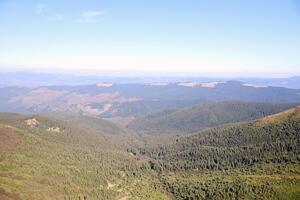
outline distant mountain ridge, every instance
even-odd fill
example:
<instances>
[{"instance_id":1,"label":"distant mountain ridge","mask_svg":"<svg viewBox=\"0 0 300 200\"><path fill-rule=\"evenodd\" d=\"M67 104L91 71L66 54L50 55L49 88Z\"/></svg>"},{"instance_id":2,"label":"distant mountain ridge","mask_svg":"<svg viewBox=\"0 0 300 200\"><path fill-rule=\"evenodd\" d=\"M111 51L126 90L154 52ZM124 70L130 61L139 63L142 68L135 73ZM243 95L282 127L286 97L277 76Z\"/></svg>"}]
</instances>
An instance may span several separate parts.
<instances>
[{"instance_id":1,"label":"distant mountain ridge","mask_svg":"<svg viewBox=\"0 0 300 200\"><path fill-rule=\"evenodd\" d=\"M156 111L167 109L174 109L194 105L198 103L205 102L229 101L233 100L253 102L292 103L296 103L300 102L300 90L291 89L276 87L259 87L235 81L229 81L225 82L207 82L203 83L193 82L186 82L162 84L116 84L100 83L92 85L66 86L47 86L31 89L18 87L0 88L1 93L0 104L0 111L17 112L41 113L46 112L76 114L97 117L139 116Z\"/></svg>"},{"instance_id":2,"label":"distant mountain ridge","mask_svg":"<svg viewBox=\"0 0 300 200\"><path fill-rule=\"evenodd\" d=\"M136 77L123 75L125 76L111 76L100 73L92 75L77 75L58 73L48 73L26 72L0 72L0 87L16 86L35 87L45 86L62 85L84 85L95 84L99 82L109 82L115 84L126 84L149 83L159 83L194 82L224 82L232 80L244 82L248 84L257 85L280 87L284 87L294 89L300 89L300 76L296 76L285 78L271 78L241 77L233 77L229 78L215 77L206 77L196 76L190 77L162 76L142 76Z\"/></svg>"}]
</instances>

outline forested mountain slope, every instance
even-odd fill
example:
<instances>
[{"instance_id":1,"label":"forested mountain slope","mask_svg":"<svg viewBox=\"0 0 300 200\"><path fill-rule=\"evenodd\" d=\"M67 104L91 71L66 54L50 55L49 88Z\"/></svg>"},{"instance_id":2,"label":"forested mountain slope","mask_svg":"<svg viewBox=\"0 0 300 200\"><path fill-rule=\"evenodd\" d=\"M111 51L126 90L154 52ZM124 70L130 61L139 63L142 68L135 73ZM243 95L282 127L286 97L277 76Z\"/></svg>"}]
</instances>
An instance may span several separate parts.
<instances>
[{"instance_id":1,"label":"forested mountain slope","mask_svg":"<svg viewBox=\"0 0 300 200\"><path fill-rule=\"evenodd\" d=\"M155 136L143 134L137 134L105 120L100 120L93 118L65 116L29 116L7 113L0 113L0 199L18 200L23 199L55 199L114 200L137 199L157 200L172 199L298 199L300 192L299 142L300 114L300 109L296 108L288 111L248 123L227 125L199 132L192 135L179 137L172 143L164 136ZM162 144L157 147L151 146L156 144L155 139Z\"/></svg>"},{"instance_id":2,"label":"forested mountain slope","mask_svg":"<svg viewBox=\"0 0 300 200\"><path fill-rule=\"evenodd\" d=\"M173 144L162 146L158 148L140 149L139 153L153 158L150 162L152 168L159 171L170 170L205 169L225 169L246 166L250 166L257 163L300 163L300 106L287 111L252 122L248 123L226 125L202 131L189 136L182 136Z\"/></svg>"},{"instance_id":3,"label":"forested mountain slope","mask_svg":"<svg viewBox=\"0 0 300 200\"><path fill-rule=\"evenodd\" d=\"M128 127L137 131L140 131L148 133L174 133L191 132L210 127L221 125L221 124L248 121L264 117L265 116L280 112L296 105L294 104L264 103L263 103L232 101L225 101L227 102L205 103L185 108L174 110L166 110L135 119L128 126Z\"/></svg>"},{"instance_id":4,"label":"forested mountain slope","mask_svg":"<svg viewBox=\"0 0 300 200\"><path fill-rule=\"evenodd\" d=\"M150 168L160 174L161 183L174 199L208 199L213 200L234 199L289 200L300 199L300 108L298 107L278 114L272 115L262 119L247 123L226 125L219 127L201 131L188 136L182 136L173 143L158 146L140 148L130 150L135 154L142 157L148 157Z\"/></svg>"}]
</instances>

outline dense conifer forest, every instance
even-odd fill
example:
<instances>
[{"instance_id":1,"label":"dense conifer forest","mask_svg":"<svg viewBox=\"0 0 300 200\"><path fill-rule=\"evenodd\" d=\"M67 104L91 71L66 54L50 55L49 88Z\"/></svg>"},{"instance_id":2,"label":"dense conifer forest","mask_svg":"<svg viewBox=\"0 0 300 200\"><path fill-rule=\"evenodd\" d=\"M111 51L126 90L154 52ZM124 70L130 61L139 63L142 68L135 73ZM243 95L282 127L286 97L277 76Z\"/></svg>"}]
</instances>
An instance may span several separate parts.
<instances>
[{"instance_id":1,"label":"dense conifer forest","mask_svg":"<svg viewBox=\"0 0 300 200\"><path fill-rule=\"evenodd\" d=\"M137 118L128 125L128 127L137 131L140 131L148 133L171 133L194 132L206 128L217 126L223 124L237 122L248 121L276 113L280 112L296 105L296 104L265 103L246 102L237 101L224 101L226 102L202 103L188 107L170 110L165 110L141 117Z\"/></svg>"},{"instance_id":2,"label":"dense conifer forest","mask_svg":"<svg viewBox=\"0 0 300 200\"><path fill-rule=\"evenodd\" d=\"M0 199L16 200L21 199L114 199L118 200L133 199L298 199L300 194L300 147L300 108L296 107L283 112L247 122L222 124L217 127L202 129L193 133L152 135L138 132L126 128L118 121L75 116L39 115L25 115L5 113L0 114ZM272 112L272 105L265 106L261 113ZM281 111L284 106L275 108ZM229 105L226 101L220 105ZM243 104L235 102L238 107ZM256 107L260 108L261 104Z\"/></svg>"}]
</instances>

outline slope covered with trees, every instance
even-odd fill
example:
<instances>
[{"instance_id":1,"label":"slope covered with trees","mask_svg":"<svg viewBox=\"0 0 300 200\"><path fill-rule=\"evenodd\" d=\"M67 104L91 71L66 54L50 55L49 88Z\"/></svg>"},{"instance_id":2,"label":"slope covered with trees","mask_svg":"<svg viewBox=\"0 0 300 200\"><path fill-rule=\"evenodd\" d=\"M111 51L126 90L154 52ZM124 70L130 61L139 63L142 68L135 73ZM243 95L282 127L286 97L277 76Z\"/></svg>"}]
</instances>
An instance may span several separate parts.
<instances>
[{"instance_id":1,"label":"slope covered with trees","mask_svg":"<svg viewBox=\"0 0 300 200\"><path fill-rule=\"evenodd\" d=\"M298 107L252 122L237 124L232 124L206 130L187 136L182 136L173 143L159 146L135 149L130 150L134 153L142 157L149 157L149 164L152 169L160 174L161 182L165 189L176 199L273 199L300 199L300 193L300 108Z\"/></svg>"},{"instance_id":2,"label":"slope covered with trees","mask_svg":"<svg viewBox=\"0 0 300 200\"><path fill-rule=\"evenodd\" d=\"M206 169L224 169L250 165L257 163L272 163L299 162L300 148L300 108L298 107L254 122L239 124L231 124L202 131L198 133L188 136L183 136L177 139L174 144L162 146L158 148L142 149L139 152L152 158L151 163L152 168L159 171L168 170Z\"/></svg>"},{"instance_id":3,"label":"slope covered with trees","mask_svg":"<svg viewBox=\"0 0 300 200\"><path fill-rule=\"evenodd\" d=\"M110 199L126 199L132 197L139 199L144 199L148 197L156 199L168 199L157 187L157 183L151 179L147 163L142 160L138 160L125 150L135 143L135 137L133 133L129 134L125 132L114 133L104 132L109 128L97 128L97 126L102 127L111 127L110 122L102 121L86 123L86 119L69 119L35 116L26 116L14 114L2 113L0 115L0 199L10 199L14 200L25 199L31 200L34 199L101 199L105 200Z\"/></svg>"},{"instance_id":4,"label":"slope covered with trees","mask_svg":"<svg viewBox=\"0 0 300 200\"><path fill-rule=\"evenodd\" d=\"M154 135L135 133L119 125L114 124L110 121L89 118L57 116L28 116L6 113L0 113L0 199L63 199L106 200L145 199L149 200L176 199L298 199L300 195L300 160L299 156L300 108L296 108L255 121L239 124L229 124L214 128L203 130L193 134L179 137L175 135Z\"/></svg>"},{"instance_id":5,"label":"slope covered with trees","mask_svg":"<svg viewBox=\"0 0 300 200\"><path fill-rule=\"evenodd\" d=\"M265 116L283 111L295 105L295 104L264 103L245 102L234 101L225 101L227 102L205 103L185 108L174 110L166 110L158 112L142 117L136 119L129 124L128 127L137 131L142 131L148 133L174 133L191 132L210 127L217 126L222 124L246 121L257 119Z\"/></svg>"}]
</instances>

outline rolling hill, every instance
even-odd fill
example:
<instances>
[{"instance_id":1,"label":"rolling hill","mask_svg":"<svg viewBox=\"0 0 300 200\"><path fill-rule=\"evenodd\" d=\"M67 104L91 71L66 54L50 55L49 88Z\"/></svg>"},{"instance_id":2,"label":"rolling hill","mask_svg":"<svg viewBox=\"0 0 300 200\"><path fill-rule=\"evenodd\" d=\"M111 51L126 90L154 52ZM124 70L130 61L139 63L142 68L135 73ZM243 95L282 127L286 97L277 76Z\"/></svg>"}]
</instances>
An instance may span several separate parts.
<instances>
[{"instance_id":1,"label":"rolling hill","mask_svg":"<svg viewBox=\"0 0 300 200\"><path fill-rule=\"evenodd\" d=\"M227 102L205 103L189 107L173 110L166 110L150 114L144 117L137 118L131 122L128 126L130 128L140 132L161 134L162 133L172 133L193 132L202 129L217 126L222 124L254 120L269 115L285 110L296 105L294 104L264 103L244 102L236 101L225 101Z\"/></svg>"}]
</instances>

